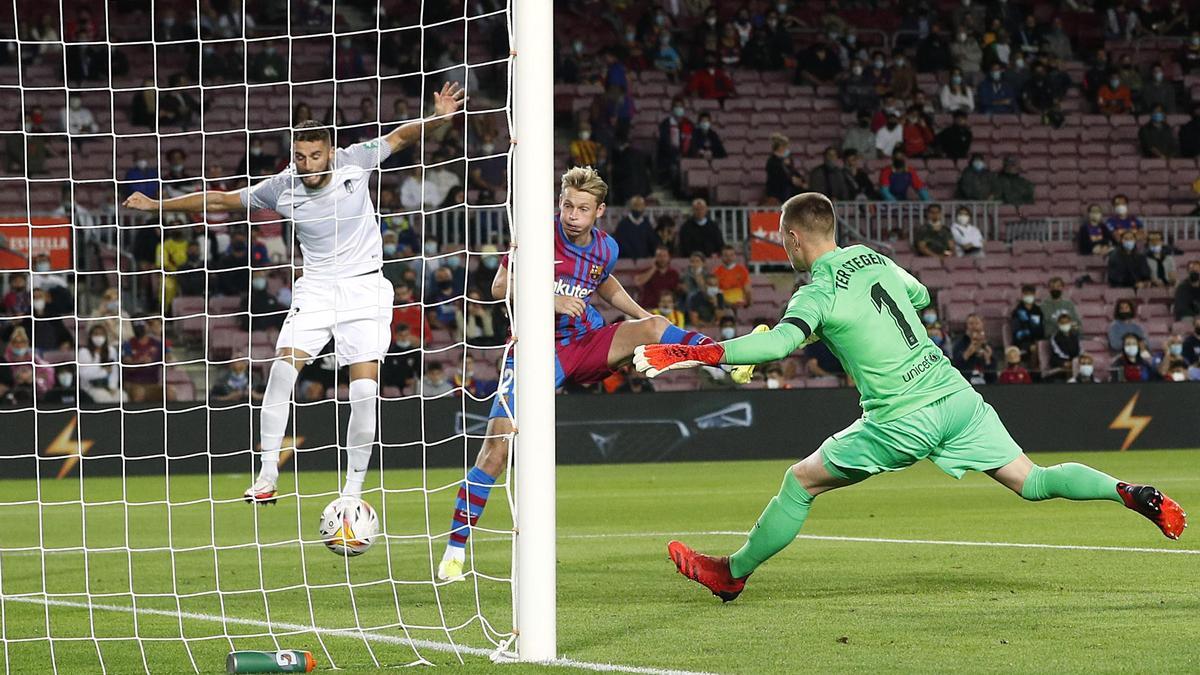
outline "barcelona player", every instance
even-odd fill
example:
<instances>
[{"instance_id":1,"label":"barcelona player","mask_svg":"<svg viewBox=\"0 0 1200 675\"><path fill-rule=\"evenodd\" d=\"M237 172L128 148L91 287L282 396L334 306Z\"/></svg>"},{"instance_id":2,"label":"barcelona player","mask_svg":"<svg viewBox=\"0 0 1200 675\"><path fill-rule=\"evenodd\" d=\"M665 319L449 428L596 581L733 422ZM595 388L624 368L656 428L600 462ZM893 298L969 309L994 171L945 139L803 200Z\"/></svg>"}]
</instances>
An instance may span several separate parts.
<instances>
[{"instance_id":1,"label":"barcelona player","mask_svg":"<svg viewBox=\"0 0 1200 675\"><path fill-rule=\"evenodd\" d=\"M667 551L680 572L727 602L737 597L749 575L760 565L795 540L817 495L928 459L949 475L959 479L968 471L982 471L1029 502L1054 498L1113 501L1149 518L1168 538L1178 539L1186 525L1186 515L1177 503L1152 486L1126 483L1078 462L1042 467L1032 462L1014 441L996 413L951 364L927 336L917 312L931 303L928 289L894 262L861 245L840 247L836 244L834 204L824 195L809 192L792 197L781 206L780 235L795 270L811 271L811 282L795 292L775 329L719 343L692 346L652 344L635 348L635 366L653 378L662 371L705 365L761 363L783 358L803 344L822 339L852 375L861 396L862 417L826 440L817 450L787 470L779 494L768 503L741 549L726 558L701 554L674 540Z\"/></svg>"},{"instance_id":2,"label":"barcelona player","mask_svg":"<svg viewBox=\"0 0 1200 675\"><path fill-rule=\"evenodd\" d=\"M555 387L568 383L588 384L600 381L631 360L635 346L648 343L691 345L712 345L714 340L702 334L678 328L662 317L653 315L634 301L612 273L619 254L616 240L594 225L604 213L608 186L592 167L574 167L562 175L558 216L554 224L555 250ZM492 486L507 464L512 423L513 361L508 358L491 412L486 437L475 464L458 490L448 544L438 570L439 580L461 580L470 528L476 524L485 507ZM597 295L631 319L607 326L591 300ZM498 269L492 285L493 298L505 298L511 278L505 261ZM749 382L754 366L730 369L733 382Z\"/></svg>"}]
</instances>

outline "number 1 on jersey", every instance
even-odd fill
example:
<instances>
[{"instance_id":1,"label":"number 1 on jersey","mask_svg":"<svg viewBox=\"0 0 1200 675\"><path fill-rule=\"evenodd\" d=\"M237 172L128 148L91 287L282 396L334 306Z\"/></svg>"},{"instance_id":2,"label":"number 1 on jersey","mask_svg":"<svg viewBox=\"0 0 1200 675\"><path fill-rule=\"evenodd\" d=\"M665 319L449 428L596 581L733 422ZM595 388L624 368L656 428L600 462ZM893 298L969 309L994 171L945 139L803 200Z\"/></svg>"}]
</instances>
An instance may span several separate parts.
<instances>
[{"instance_id":1,"label":"number 1 on jersey","mask_svg":"<svg viewBox=\"0 0 1200 675\"><path fill-rule=\"evenodd\" d=\"M903 336L910 350L918 345L918 340L910 325L893 299L877 281L871 288L871 297L877 311L882 312L885 305Z\"/></svg>"}]
</instances>

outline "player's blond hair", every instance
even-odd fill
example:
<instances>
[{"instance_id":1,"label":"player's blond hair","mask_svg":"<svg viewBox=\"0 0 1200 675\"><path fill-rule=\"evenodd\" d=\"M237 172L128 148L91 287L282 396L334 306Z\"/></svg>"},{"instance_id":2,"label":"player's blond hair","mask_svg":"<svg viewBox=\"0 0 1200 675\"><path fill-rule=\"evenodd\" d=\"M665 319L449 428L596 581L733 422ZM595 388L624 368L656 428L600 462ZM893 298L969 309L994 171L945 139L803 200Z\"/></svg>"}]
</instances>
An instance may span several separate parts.
<instances>
[{"instance_id":1,"label":"player's blond hair","mask_svg":"<svg viewBox=\"0 0 1200 675\"><path fill-rule=\"evenodd\" d=\"M816 192L806 192L791 197L782 206L782 221L785 228L794 228L813 234L824 236L833 237L835 229L836 218L833 205L830 199L823 194Z\"/></svg>"},{"instance_id":2,"label":"player's blond hair","mask_svg":"<svg viewBox=\"0 0 1200 675\"><path fill-rule=\"evenodd\" d=\"M604 204L608 190L607 184L600 176L599 172L590 166L575 166L566 171L561 178L561 193L565 193L568 188L588 193L595 197L597 205Z\"/></svg>"}]
</instances>

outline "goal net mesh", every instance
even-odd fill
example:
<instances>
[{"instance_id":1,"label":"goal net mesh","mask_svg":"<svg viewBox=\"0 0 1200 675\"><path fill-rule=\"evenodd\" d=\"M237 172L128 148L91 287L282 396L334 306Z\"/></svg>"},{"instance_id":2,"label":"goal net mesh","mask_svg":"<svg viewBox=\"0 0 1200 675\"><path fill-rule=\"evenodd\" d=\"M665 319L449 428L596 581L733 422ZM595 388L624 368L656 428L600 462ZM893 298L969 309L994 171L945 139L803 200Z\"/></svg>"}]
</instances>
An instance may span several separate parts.
<instances>
[{"instance_id":1,"label":"goal net mesh","mask_svg":"<svg viewBox=\"0 0 1200 675\"><path fill-rule=\"evenodd\" d=\"M452 525L455 496L478 451L506 351L509 298L492 298L491 282L510 241L511 9L503 1L307 0L280 2L121 0L44 3L16 0L0 12L0 133L5 141L0 183L0 506L0 672L213 671L232 650L309 649L322 667L365 667L454 662L506 651L513 631L511 494L506 476L492 490L489 509L469 540L465 582L439 583L435 573ZM464 112L385 161L370 178L370 196L382 231L384 275L395 291L390 348L380 367L377 437L363 497L377 509L383 534L366 554L348 560L325 550L317 535L318 516L344 482L349 378L330 345L299 372L281 463L278 504L251 507L241 497L258 471L261 396L303 264L294 223L275 211L144 214L121 206L134 191L157 197L252 186L292 162L292 125L309 118L328 124L341 148L433 114L433 94L449 81L463 84L469 97Z\"/></svg>"}]
</instances>

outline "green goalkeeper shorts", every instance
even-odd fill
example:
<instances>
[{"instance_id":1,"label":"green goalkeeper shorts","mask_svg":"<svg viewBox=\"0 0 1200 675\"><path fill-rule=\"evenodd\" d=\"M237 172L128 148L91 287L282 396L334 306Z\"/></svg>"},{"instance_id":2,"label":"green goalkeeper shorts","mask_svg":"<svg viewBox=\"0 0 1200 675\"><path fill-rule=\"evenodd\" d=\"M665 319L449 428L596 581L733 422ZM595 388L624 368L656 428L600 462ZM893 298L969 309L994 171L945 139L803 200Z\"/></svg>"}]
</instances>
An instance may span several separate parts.
<instances>
[{"instance_id":1,"label":"green goalkeeper shorts","mask_svg":"<svg viewBox=\"0 0 1200 675\"><path fill-rule=\"evenodd\" d=\"M902 417L882 423L875 422L865 415L845 429L828 438L819 448L825 467L833 476L857 481L878 473L903 469L926 457L949 475L959 479L969 470L982 472L1002 467L1017 458L1023 451L1012 438L994 410L972 387L952 394Z\"/></svg>"}]
</instances>

